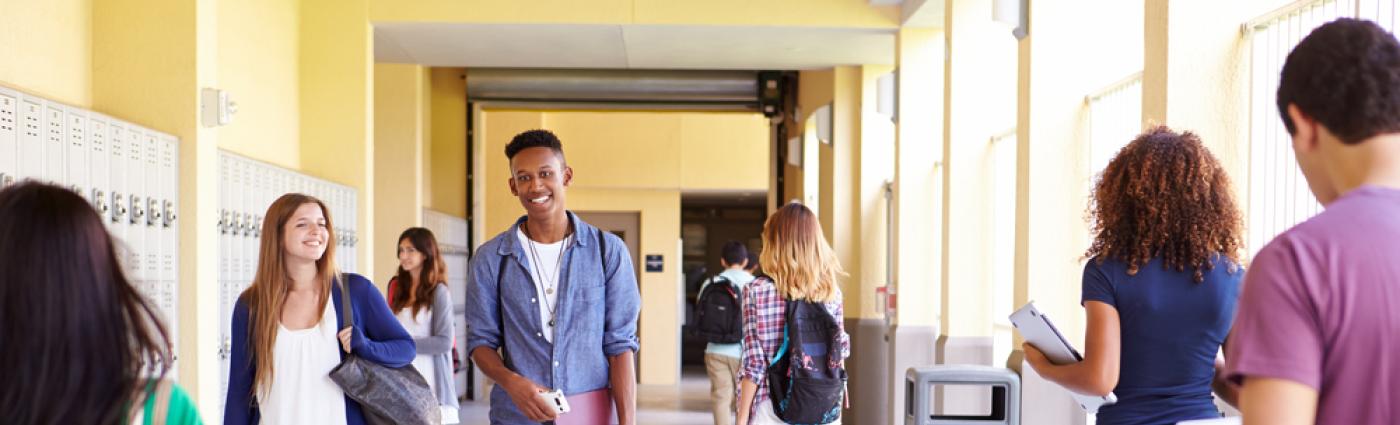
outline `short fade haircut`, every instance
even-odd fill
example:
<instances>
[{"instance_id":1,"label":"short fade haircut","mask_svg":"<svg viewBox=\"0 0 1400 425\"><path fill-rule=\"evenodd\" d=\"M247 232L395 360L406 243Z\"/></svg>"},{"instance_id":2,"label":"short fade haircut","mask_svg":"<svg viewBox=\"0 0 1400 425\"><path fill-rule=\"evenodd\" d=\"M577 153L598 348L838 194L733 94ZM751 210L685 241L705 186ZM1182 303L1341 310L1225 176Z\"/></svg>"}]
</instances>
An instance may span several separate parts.
<instances>
[{"instance_id":1,"label":"short fade haircut","mask_svg":"<svg viewBox=\"0 0 1400 425\"><path fill-rule=\"evenodd\" d=\"M741 241L729 240L723 246L721 252L721 258L730 266L741 264L748 260L749 252L747 248Z\"/></svg>"},{"instance_id":2,"label":"short fade haircut","mask_svg":"<svg viewBox=\"0 0 1400 425\"><path fill-rule=\"evenodd\" d=\"M565 162L562 143L555 134L548 130L540 129L535 129L523 132L515 136L506 146L505 151L508 160L512 160L520 152L526 149L539 147L550 148L556 155L560 159L561 163Z\"/></svg>"},{"instance_id":3,"label":"short fade haircut","mask_svg":"<svg viewBox=\"0 0 1400 425\"><path fill-rule=\"evenodd\" d=\"M1289 54L1281 72L1277 96L1277 105L1280 115L1289 134L1296 134L1296 123L1288 116L1288 104L1295 104L1301 112L1315 119L1346 144L1356 144L1375 135L1400 131L1400 44L1394 36L1371 21L1343 18L1320 26L1304 38Z\"/></svg>"}]
</instances>

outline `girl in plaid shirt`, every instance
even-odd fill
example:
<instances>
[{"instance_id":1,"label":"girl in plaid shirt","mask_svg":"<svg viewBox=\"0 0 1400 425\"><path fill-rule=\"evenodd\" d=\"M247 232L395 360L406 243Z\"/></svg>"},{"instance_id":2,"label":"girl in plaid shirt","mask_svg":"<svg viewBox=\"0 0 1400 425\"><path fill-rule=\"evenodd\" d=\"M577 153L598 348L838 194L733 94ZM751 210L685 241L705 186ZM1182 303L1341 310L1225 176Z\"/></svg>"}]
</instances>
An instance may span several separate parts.
<instances>
[{"instance_id":1,"label":"girl in plaid shirt","mask_svg":"<svg viewBox=\"0 0 1400 425\"><path fill-rule=\"evenodd\" d=\"M842 294L835 279L843 272L834 252L827 243L817 218L811 210L799 203L791 203L779 209L765 223L762 237L763 245L761 260L767 275L757 279L746 289L743 304L743 352L739 377L741 382L736 421L738 425L783 423L774 413L768 394L768 384L765 380L765 371L782 342L785 323L785 300L805 300L821 302L839 326L843 324ZM832 361L842 363L849 355L849 336L843 329L839 334L840 356L832 356Z\"/></svg>"}]
</instances>

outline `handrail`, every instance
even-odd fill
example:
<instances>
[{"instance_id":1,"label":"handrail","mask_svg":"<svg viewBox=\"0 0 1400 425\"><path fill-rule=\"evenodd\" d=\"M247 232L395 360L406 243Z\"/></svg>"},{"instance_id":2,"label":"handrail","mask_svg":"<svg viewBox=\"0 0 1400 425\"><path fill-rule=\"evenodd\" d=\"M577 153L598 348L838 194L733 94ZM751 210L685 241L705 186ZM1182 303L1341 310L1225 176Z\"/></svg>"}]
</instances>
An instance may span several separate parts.
<instances>
[{"instance_id":1,"label":"handrail","mask_svg":"<svg viewBox=\"0 0 1400 425\"><path fill-rule=\"evenodd\" d=\"M1142 71L1138 71L1108 85L1090 94L1085 97L1085 103L1091 103L1104 97L1109 94L1136 83L1141 83L1143 75Z\"/></svg>"},{"instance_id":2,"label":"handrail","mask_svg":"<svg viewBox=\"0 0 1400 425\"><path fill-rule=\"evenodd\" d=\"M1241 25L1241 33L1246 35L1257 29L1265 28L1271 23L1279 19L1299 12L1310 7L1319 6L1329 3L1334 3L1339 0L1299 0L1280 7L1259 17L1250 20Z\"/></svg>"}]
</instances>

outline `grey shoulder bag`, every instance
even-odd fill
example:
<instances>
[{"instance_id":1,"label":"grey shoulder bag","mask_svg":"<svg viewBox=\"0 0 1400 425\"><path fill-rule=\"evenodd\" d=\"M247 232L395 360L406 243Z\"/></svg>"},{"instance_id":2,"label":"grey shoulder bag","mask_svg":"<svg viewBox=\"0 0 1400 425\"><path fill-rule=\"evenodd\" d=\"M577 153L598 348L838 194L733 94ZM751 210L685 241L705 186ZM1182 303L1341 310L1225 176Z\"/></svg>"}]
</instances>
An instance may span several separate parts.
<instances>
[{"instance_id":1,"label":"grey shoulder bag","mask_svg":"<svg viewBox=\"0 0 1400 425\"><path fill-rule=\"evenodd\" d=\"M330 372L330 378L342 389L346 396L360 404L367 423L371 425L403 424L408 425L437 425L441 423L440 412L437 400L423 376L410 364L397 368L387 367L351 353L346 353L342 362ZM354 326L351 298L347 285L342 277L336 285L341 291L344 322L346 326Z\"/></svg>"}]
</instances>

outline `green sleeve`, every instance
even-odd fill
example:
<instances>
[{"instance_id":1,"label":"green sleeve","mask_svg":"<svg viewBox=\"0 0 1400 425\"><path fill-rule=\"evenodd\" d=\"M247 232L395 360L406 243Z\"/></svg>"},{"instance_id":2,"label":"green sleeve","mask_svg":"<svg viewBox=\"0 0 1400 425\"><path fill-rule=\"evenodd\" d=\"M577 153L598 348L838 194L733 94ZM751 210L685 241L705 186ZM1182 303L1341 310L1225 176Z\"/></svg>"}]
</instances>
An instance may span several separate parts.
<instances>
[{"instance_id":1,"label":"green sleeve","mask_svg":"<svg viewBox=\"0 0 1400 425\"><path fill-rule=\"evenodd\" d=\"M202 425L203 423L195 404L188 394L178 384L172 385L166 415L166 425ZM145 405L144 425L152 425L152 411L155 407L155 399L149 397Z\"/></svg>"}]
</instances>

